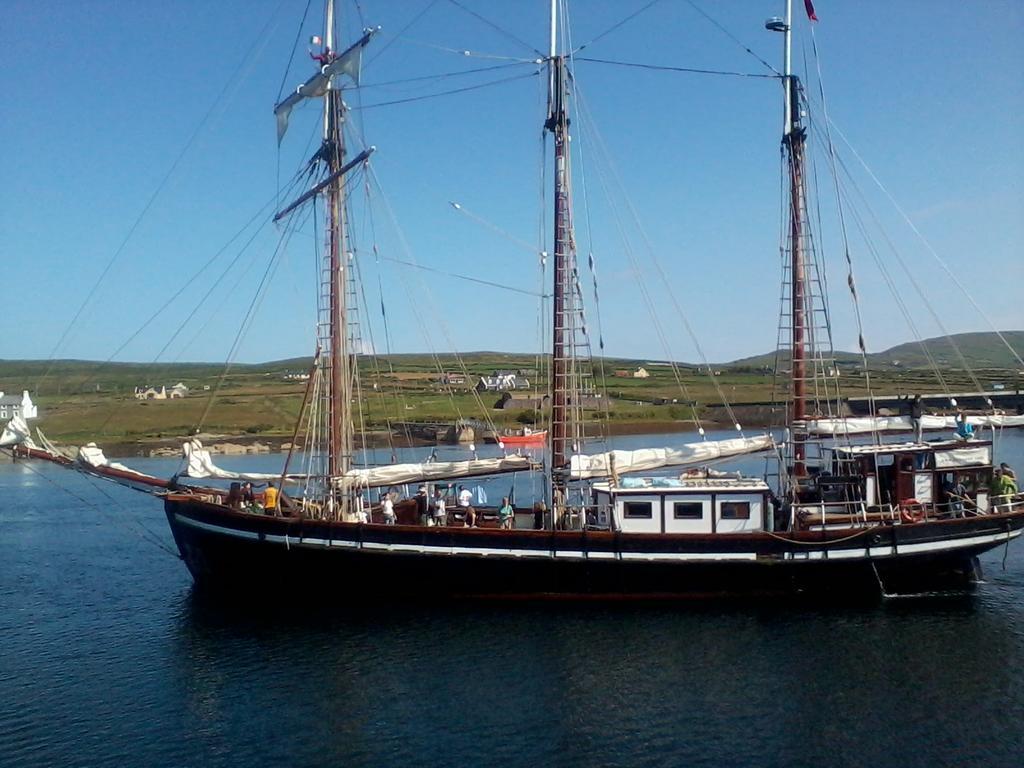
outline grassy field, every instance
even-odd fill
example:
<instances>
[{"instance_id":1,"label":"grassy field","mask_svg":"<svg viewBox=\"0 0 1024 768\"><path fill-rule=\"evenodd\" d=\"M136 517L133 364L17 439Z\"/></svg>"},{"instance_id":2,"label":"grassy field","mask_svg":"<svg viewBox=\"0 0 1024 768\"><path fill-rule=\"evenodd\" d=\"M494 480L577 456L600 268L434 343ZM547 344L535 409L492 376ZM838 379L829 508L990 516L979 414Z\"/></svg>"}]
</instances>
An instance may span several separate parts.
<instances>
[{"instance_id":1,"label":"grassy field","mask_svg":"<svg viewBox=\"0 0 1024 768\"><path fill-rule=\"evenodd\" d=\"M285 379L285 374L308 371L309 359L296 359L257 365L235 366L225 373L222 367L208 364L155 365L94 363L86 361L0 361L0 389L10 394L30 389L42 415L35 423L54 439L69 442L92 440L120 443L183 436L198 429L213 434L289 437L296 423L306 384ZM362 404L361 421L367 429L383 430L397 422L450 423L458 419L490 420L501 426L521 425L537 415L533 412L494 410L499 393L476 393L470 388L480 376L499 370L538 370L536 356L486 353L456 356L403 355L361 358ZM607 359L603 363L611 430L631 431L643 427L690 429L694 410L709 427L724 421L722 399L739 408L743 422L753 426L766 419L773 396L773 375L761 366L742 365L716 368L717 376L689 367L679 368L680 382L670 366L651 362ZM888 367L872 374L875 394L939 391L929 371ZM191 389L184 399L140 401L133 396L136 385L169 386L180 381ZM843 395L865 395L864 376L852 366L844 366L840 373ZM967 374L951 370L944 373L950 388L967 390L975 388ZM467 385L451 387L439 383L440 371L463 372L469 373ZM1016 371L996 370L977 372L985 381L1016 379ZM649 379L614 376L615 370L635 370L641 364L650 374Z\"/></svg>"}]
</instances>

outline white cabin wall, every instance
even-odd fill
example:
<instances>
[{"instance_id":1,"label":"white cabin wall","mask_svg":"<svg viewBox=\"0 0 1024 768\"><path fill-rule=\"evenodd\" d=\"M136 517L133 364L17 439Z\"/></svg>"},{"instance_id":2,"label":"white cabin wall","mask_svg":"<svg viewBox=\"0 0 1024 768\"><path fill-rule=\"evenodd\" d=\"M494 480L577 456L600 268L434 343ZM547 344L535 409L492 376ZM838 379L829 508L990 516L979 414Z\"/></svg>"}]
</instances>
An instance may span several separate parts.
<instances>
[{"instance_id":1,"label":"white cabin wall","mask_svg":"<svg viewBox=\"0 0 1024 768\"><path fill-rule=\"evenodd\" d=\"M724 533L754 532L763 530L763 497L759 495L724 494L715 496L715 507L716 533ZM721 512L723 502L746 502L750 504L750 514L749 519L722 519Z\"/></svg>"},{"instance_id":2,"label":"white cabin wall","mask_svg":"<svg viewBox=\"0 0 1024 768\"><path fill-rule=\"evenodd\" d=\"M656 494L638 494L636 495L616 495L615 514L623 532L636 533L660 533L662 518L661 496ZM652 512L651 518L639 518L625 517L625 505L632 502L641 503L650 503Z\"/></svg>"},{"instance_id":3,"label":"white cabin wall","mask_svg":"<svg viewBox=\"0 0 1024 768\"><path fill-rule=\"evenodd\" d=\"M712 504L712 495L705 495L665 496L664 501L665 531L669 533L711 533L713 513ZM675 502L694 503L700 503L702 507L702 519L674 519L675 510L674 506Z\"/></svg>"}]
</instances>

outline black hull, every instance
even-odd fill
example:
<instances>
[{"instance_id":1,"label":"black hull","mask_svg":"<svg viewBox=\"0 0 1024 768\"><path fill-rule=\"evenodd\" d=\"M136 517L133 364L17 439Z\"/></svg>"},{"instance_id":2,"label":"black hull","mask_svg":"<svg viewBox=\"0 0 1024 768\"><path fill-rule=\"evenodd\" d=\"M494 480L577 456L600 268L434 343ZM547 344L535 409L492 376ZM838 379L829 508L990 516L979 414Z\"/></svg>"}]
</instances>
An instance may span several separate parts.
<instances>
[{"instance_id":1,"label":"black hull","mask_svg":"<svg viewBox=\"0 0 1024 768\"><path fill-rule=\"evenodd\" d=\"M648 536L576 531L506 531L481 529L364 525L285 520L238 513L184 496L170 496L165 501L167 517L183 559L198 585L258 592L269 589L314 597L337 593L375 599L468 598L676 599L748 596L797 597L877 596L969 589L980 577L977 556L1018 536L1024 526L1024 514L888 526L857 532L803 533L785 537L766 534Z\"/></svg>"}]
</instances>

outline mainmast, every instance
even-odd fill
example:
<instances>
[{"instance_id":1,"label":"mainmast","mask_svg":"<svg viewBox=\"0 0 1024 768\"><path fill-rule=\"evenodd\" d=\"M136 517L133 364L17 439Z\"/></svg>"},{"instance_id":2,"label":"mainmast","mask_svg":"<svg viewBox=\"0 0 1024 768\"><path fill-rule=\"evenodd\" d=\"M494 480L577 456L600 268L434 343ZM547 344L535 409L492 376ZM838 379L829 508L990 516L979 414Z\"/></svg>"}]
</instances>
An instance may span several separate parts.
<instances>
[{"instance_id":1,"label":"mainmast","mask_svg":"<svg viewBox=\"0 0 1024 768\"><path fill-rule=\"evenodd\" d=\"M784 114L783 147L788 162L789 192L789 228L790 314L791 400L788 420L792 445L792 474L798 480L807 476L806 455L806 393L808 348L809 342L807 331L808 320L806 263L804 250L804 148L806 132L801 122L799 102L799 80L792 72L791 50L792 22L792 0L787 0L785 21L774 19L765 24L768 30L784 32Z\"/></svg>"},{"instance_id":2,"label":"mainmast","mask_svg":"<svg viewBox=\"0 0 1024 768\"><path fill-rule=\"evenodd\" d=\"M557 0L551 0L551 28L549 64L549 109L544 128L554 135L554 189L553 338L551 376L551 428L549 432L549 450L552 491L553 521L558 519L567 499L568 466L571 438L569 431L569 379L572 348L571 330L573 321L566 300L573 292L572 279L573 245L570 203L569 140L567 107L568 91L564 56L557 53Z\"/></svg>"}]
</instances>

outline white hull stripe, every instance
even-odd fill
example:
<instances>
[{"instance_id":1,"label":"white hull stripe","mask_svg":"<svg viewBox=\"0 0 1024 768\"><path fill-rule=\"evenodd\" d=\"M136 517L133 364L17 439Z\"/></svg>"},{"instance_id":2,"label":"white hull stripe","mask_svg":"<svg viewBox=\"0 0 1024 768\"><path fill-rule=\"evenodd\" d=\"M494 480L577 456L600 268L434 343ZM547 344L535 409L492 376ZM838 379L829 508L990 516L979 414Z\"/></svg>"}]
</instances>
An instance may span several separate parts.
<instances>
[{"instance_id":1,"label":"white hull stripe","mask_svg":"<svg viewBox=\"0 0 1024 768\"><path fill-rule=\"evenodd\" d=\"M753 552L624 552L561 550L450 546L417 544L393 544L340 539L302 538L268 534L263 537L264 541L294 547L318 548L337 547L378 551L448 555L465 555L519 558L560 558L577 560L679 561L756 561L758 555ZM1023 531L1017 530L937 542L900 544L894 549L891 545L866 548L823 550L819 549L783 553L783 560L794 561L886 558L891 556L947 551L1008 540L1018 537ZM260 535L254 532L223 527L203 522L175 513L175 518L178 522L201 530L241 539L260 541Z\"/></svg>"}]
</instances>

